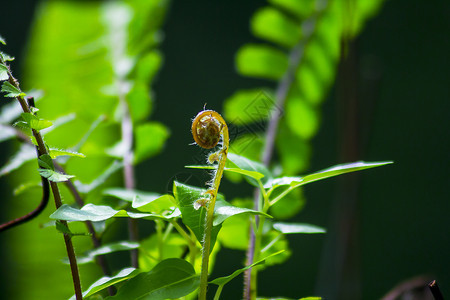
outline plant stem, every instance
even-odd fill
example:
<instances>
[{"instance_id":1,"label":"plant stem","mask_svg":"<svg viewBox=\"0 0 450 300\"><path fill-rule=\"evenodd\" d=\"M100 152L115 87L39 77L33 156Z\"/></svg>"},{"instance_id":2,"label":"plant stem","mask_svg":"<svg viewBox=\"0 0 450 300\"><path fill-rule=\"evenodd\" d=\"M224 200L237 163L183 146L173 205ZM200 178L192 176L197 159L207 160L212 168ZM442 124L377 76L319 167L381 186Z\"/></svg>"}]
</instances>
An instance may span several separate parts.
<instances>
[{"instance_id":1,"label":"plant stem","mask_svg":"<svg viewBox=\"0 0 450 300\"><path fill-rule=\"evenodd\" d=\"M78 300L82 300L82 293L80 280L76 258L72 242L70 236L66 234L63 234L70 265L74 287L76 299ZM41 155L48 154L47 148L39 131L32 129L32 132L35 138L38 145L38 153ZM54 197L56 209L62 205L61 198L58 186L56 182L50 182L50 186ZM16 97L24 112L27 113L31 113L31 110L28 104L23 97L19 96L20 97ZM9 77L8 81L16 88L21 92L18 81L14 78L8 66L7 72ZM62 225L67 227L67 221L61 221ZM4 62L1 58L1 63L4 64Z\"/></svg>"},{"instance_id":2,"label":"plant stem","mask_svg":"<svg viewBox=\"0 0 450 300\"><path fill-rule=\"evenodd\" d=\"M211 232L212 232L215 202L224 170L229 146L229 134L227 125L224 119L217 113L212 111L208 111L222 126L221 130L223 146L220 152L220 156L218 166L213 181L213 188L207 192L212 196L208 203L204 233L203 239L202 256L202 261L200 277L200 281L199 300L206 300L208 280L209 259L211 247Z\"/></svg>"},{"instance_id":3,"label":"plant stem","mask_svg":"<svg viewBox=\"0 0 450 300\"><path fill-rule=\"evenodd\" d=\"M158 260L159 262L163 260L163 248L164 244L163 235L163 225L161 220L155 220L156 225L156 229L158 244Z\"/></svg>"},{"instance_id":4,"label":"plant stem","mask_svg":"<svg viewBox=\"0 0 450 300\"><path fill-rule=\"evenodd\" d=\"M300 43L292 49L289 58L289 65L288 69L279 83L277 87L275 95L276 99L275 110L273 110L271 115L266 133L265 142L261 158L264 165L268 166L272 157L278 126L282 113L277 109L283 109L287 96L295 77L295 73L299 64L300 63L303 51L303 43ZM244 293L243 298L247 300L251 299L251 290L253 289L252 284L256 284L256 280L252 280L252 275L256 276L257 271L253 272L252 268L244 272ZM247 265L252 264L255 260L255 242L256 244L255 232L251 229L249 244L247 251ZM255 190L254 199L254 209L257 210L259 205L258 203L259 199L259 191ZM257 225L260 218L258 215L254 217Z\"/></svg>"},{"instance_id":5,"label":"plant stem","mask_svg":"<svg viewBox=\"0 0 450 300\"><path fill-rule=\"evenodd\" d=\"M438 284L437 286L436 280L434 280L428 284L428 286L435 300L443 300L444 298L440 290Z\"/></svg>"}]
</instances>

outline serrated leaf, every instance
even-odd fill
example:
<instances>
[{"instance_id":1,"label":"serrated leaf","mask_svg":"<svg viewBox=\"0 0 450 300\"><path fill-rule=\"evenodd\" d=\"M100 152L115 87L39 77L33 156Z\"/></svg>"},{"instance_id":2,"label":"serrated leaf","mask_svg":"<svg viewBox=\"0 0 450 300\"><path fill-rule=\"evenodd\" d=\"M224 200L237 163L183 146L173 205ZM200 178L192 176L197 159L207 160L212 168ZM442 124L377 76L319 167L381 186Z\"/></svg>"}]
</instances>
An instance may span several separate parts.
<instances>
[{"instance_id":1,"label":"serrated leaf","mask_svg":"<svg viewBox=\"0 0 450 300\"><path fill-rule=\"evenodd\" d=\"M68 175L57 172L53 170L47 169L38 169L40 175L46 178L50 181L55 182L63 182L68 180L71 178L76 177L73 175Z\"/></svg>"},{"instance_id":2,"label":"serrated leaf","mask_svg":"<svg viewBox=\"0 0 450 300\"><path fill-rule=\"evenodd\" d=\"M253 161L242 156L232 153L228 153L227 158L230 161L242 170L253 171L263 174L264 176L261 181L263 185L272 179L272 175L268 169L261 163ZM248 181L251 184L257 187L259 187L259 185L258 181L253 178L249 178Z\"/></svg>"},{"instance_id":3,"label":"serrated leaf","mask_svg":"<svg viewBox=\"0 0 450 300\"><path fill-rule=\"evenodd\" d=\"M163 125L159 123L155 122L151 122L140 125L136 127L136 134L135 163L138 163L157 154L162 150L166 140L169 136L169 130Z\"/></svg>"},{"instance_id":4,"label":"serrated leaf","mask_svg":"<svg viewBox=\"0 0 450 300\"><path fill-rule=\"evenodd\" d=\"M102 246L89 251L84 255L86 256L77 257L77 260L78 264L84 264L92 262L94 262L96 257L100 255L103 255L112 253L120 251L124 251L139 248L140 244L136 242L128 241L122 241L120 242L116 242L108 244Z\"/></svg>"},{"instance_id":5,"label":"serrated leaf","mask_svg":"<svg viewBox=\"0 0 450 300\"><path fill-rule=\"evenodd\" d=\"M49 150L49 154L51 158L55 159L56 157L63 156L73 156L82 158L86 158L84 154L68 150L63 149L51 148Z\"/></svg>"},{"instance_id":6,"label":"serrated leaf","mask_svg":"<svg viewBox=\"0 0 450 300\"><path fill-rule=\"evenodd\" d=\"M288 67L288 57L284 52L272 47L264 45L249 44L241 47L237 53L236 60L237 69L241 75L274 80L278 80L283 77Z\"/></svg>"},{"instance_id":7,"label":"serrated leaf","mask_svg":"<svg viewBox=\"0 0 450 300\"><path fill-rule=\"evenodd\" d=\"M278 10L271 7L266 7L257 11L253 16L251 20L251 28L254 35L259 37L286 47L290 48L297 44L301 37L301 28L300 24L294 21Z\"/></svg>"},{"instance_id":8,"label":"serrated leaf","mask_svg":"<svg viewBox=\"0 0 450 300\"><path fill-rule=\"evenodd\" d=\"M24 97L26 94L17 89L17 88L7 81L4 81L2 85L1 91L5 93L6 93L5 97L13 97L11 98L18 97Z\"/></svg>"},{"instance_id":9,"label":"serrated leaf","mask_svg":"<svg viewBox=\"0 0 450 300\"><path fill-rule=\"evenodd\" d=\"M27 144L22 144L19 149L14 155L0 170L0 176L2 176L8 174L13 171L17 169L27 162L32 161L30 160L36 159L36 150L34 146Z\"/></svg>"},{"instance_id":10,"label":"serrated leaf","mask_svg":"<svg viewBox=\"0 0 450 300\"><path fill-rule=\"evenodd\" d=\"M48 154L44 154L40 156L39 157L38 162L39 166L45 169L54 170L54 167L52 158Z\"/></svg>"},{"instance_id":11,"label":"serrated leaf","mask_svg":"<svg viewBox=\"0 0 450 300\"><path fill-rule=\"evenodd\" d=\"M38 131L49 127L52 126L52 122L48 120L40 119L36 116L31 113L22 113L21 115L25 122L29 124L30 128L37 130L39 130Z\"/></svg>"},{"instance_id":12,"label":"serrated leaf","mask_svg":"<svg viewBox=\"0 0 450 300\"><path fill-rule=\"evenodd\" d=\"M142 299L162 300L167 299L179 298L189 294L196 290L199 285L199 275L196 275L193 266L188 262L182 259L176 258L170 258L160 262L150 272L142 273L131 279L120 288L115 296L109 297L107 299L115 300Z\"/></svg>"},{"instance_id":13,"label":"serrated leaf","mask_svg":"<svg viewBox=\"0 0 450 300\"><path fill-rule=\"evenodd\" d=\"M321 233L325 233L326 231L324 228L317 226L309 224L299 223L285 223L279 222L277 223L273 223L273 228L278 231L284 234L307 233L305 234Z\"/></svg>"},{"instance_id":14,"label":"serrated leaf","mask_svg":"<svg viewBox=\"0 0 450 300\"><path fill-rule=\"evenodd\" d=\"M265 260L271 257L279 254L285 251L286 250L280 250L280 251L273 253L272 254L245 267L237 270L235 271L230 275L222 277L217 278L209 282L211 284L215 284L221 286L223 286L242 273L251 268L257 265L262 264L266 261Z\"/></svg>"},{"instance_id":15,"label":"serrated leaf","mask_svg":"<svg viewBox=\"0 0 450 300\"><path fill-rule=\"evenodd\" d=\"M6 67L5 65L0 63L0 81L8 80L9 78L7 65Z\"/></svg>"},{"instance_id":16,"label":"serrated leaf","mask_svg":"<svg viewBox=\"0 0 450 300\"><path fill-rule=\"evenodd\" d=\"M125 268L121 270L114 276L105 276L101 278L92 284L87 290L83 292L83 298L86 298L108 287L116 284L125 280L132 278L141 272L139 269L131 268ZM75 294L68 300L76 300Z\"/></svg>"}]
</instances>

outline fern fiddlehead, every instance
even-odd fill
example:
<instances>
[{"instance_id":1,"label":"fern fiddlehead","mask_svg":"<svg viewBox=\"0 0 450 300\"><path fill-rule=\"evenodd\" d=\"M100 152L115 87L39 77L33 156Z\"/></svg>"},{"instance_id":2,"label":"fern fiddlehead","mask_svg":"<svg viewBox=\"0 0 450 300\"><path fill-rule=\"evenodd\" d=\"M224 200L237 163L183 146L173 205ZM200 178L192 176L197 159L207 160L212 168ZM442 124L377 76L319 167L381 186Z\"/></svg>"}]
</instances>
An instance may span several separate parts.
<instances>
[{"instance_id":1,"label":"fern fiddlehead","mask_svg":"<svg viewBox=\"0 0 450 300\"><path fill-rule=\"evenodd\" d=\"M211 248L211 232L213 225L213 220L215 203L219 187L225 166L229 145L229 136L227 124L220 114L212 110L203 110L194 119L192 125L192 133L196 144L205 149L211 149L215 147L220 143L221 149L216 152L212 152L208 157L208 162L211 164L218 162L212 181L209 184L208 189L205 194L205 198L197 200L194 204L198 210L202 205L207 209L206 220L202 245L202 262L200 278L200 284L199 299L206 299L208 274L209 256Z\"/></svg>"}]
</instances>

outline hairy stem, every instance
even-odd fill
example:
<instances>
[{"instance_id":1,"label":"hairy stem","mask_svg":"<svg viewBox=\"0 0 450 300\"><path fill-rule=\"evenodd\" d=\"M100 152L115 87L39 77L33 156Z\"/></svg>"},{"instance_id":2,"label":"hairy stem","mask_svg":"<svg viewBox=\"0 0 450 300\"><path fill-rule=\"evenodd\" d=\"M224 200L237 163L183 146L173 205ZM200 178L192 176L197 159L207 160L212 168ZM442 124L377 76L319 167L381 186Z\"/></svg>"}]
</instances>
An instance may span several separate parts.
<instances>
[{"instance_id":1,"label":"hairy stem","mask_svg":"<svg viewBox=\"0 0 450 300\"><path fill-rule=\"evenodd\" d=\"M202 261L200 277L200 281L199 300L206 300L208 280L209 259L211 248L211 234L213 225L214 209L218 191L225 166L229 145L229 137L228 128L225 121L223 119L218 113L211 111L207 114L209 114L219 122L222 127L221 131L223 146L219 153L219 161L213 182L213 188L207 192L212 196L207 205L206 223L204 231L202 253Z\"/></svg>"}]
</instances>

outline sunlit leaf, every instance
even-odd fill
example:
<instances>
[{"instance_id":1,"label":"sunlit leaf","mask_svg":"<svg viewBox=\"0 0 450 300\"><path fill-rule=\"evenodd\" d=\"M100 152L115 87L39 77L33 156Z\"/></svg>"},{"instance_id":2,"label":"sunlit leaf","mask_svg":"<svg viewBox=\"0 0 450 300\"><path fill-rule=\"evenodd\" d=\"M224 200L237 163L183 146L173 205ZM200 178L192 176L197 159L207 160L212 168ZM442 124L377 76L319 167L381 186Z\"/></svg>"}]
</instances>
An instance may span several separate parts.
<instances>
[{"instance_id":1,"label":"sunlit leaf","mask_svg":"<svg viewBox=\"0 0 450 300\"><path fill-rule=\"evenodd\" d=\"M118 161L113 161L108 168L89 184L85 184L75 180L75 184L79 192L84 193L88 193L102 184L114 173L123 167L123 163Z\"/></svg>"},{"instance_id":2,"label":"sunlit leaf","mask_svg":"<svg viewBox=\"0 0 450 300\"><path fill-rule=\"evenodd\" d=\"M52 122L48 121L49 120L40 119L36 116L31 113L22 113L21 115L27 124L29 124L30 128L37 130L41 130L49 127L52 126Z\"/></svg>"},{"instance_id":3,"label":"sunlit leaf","mask_svg":"<svg viewBox=\"0 0 450 300\"><path fill-rule=\"evenodd\" d=\"M284 177L276 179L272 182L272 189L279 186L284 185L288 185L292 187L296 187L320 180L336 176L343 174L362 170L391 164L393 163L392 161L380 162L368 162L358 161L358 162L342 164L334 166L312 174L301 177Z\"/></svg>"},{"instance_id":4,"label":"sunlit leaf","mask_svg":"<svg viewBox=\"0 0 450 300\"><path fill-rule=\"evenodd\" d=\"M300 1L296 0L269 0L270 3L274 5L282 8L298 17L300 19L304 19L310 16L315 12L317 4L317 2L313 0Z\"/></svg>"},{"instance_id":5,"label":"sunlit leaf","mask_svg":"<svg viewBox=\"0 0 450 300\"><path fill-rule=\"evenodd\" d=\"M39 174L44 177L53 182L63 182L68 180L71 178L76 177L73 175L69 175L60 173L56 171L49 169L39 169Z\"/></svg>"},{"instance_id":6,"label":"sunlit leaf","mask_svg":"<svg viewBox=\"0 0 450 300\"><path fill-rule=\"evenodd\" d=\"M87 290L83 292L83 299L90 296L108 287L128 279L132 278L141 272L139 269L131 268L124 268L118 272L115 276L105 276L101 278L92 284ZM75 295L68 300L74 300L76 299Z\"/></svg>"},{"instance_id":7,"label":"sunlit leaf","mask_svg":"<svg viewBox=\"0 0 450 300\"><path fill-rule=\"evenodd\" d=\"M27 162L32 161L30 160L36 159L36 150L34 146L32 145L26 144L22 144L19 149L14 155L0 170L0 176L6 175L7 174L17 169Z\"/></svg>"},{"instance_id":8,"label":"sunlit leaf","mask_svg":"<svg viewBox=\"0 0 450 300\"><path fill-rule=\"evenodd\" d=\"M234 164L239 168L245 170L250 171L254 171L263 174L264 176L262 179L262 183L268 182L272 177L272 176L269 170L262 164L261 163L250 160L242 156L232 153L228 153L227 158ZM257 187L259 187L258 181L252 178L248 178L248 182Z\"/></svg>"},{"instance_id":9,"label":"sunlit leaf","mask_svg":"<svg viewBox=\"0 0 450 300\"><path fill-rule=\"evenodd\" d=\"M51 148L49 150L49 154L53 159L59 156L73 156L82 158L86 158L84 154L68 150L63 149Z\"/></svg>"},{"instance_id":10,"label":"sunlit leaf","mask_svg":"<svg viewBox=\"0 0 450 300\"><path fill-rule=\"evenodd\" d=\"M141 246L139 249L139 266L142 270L146 271L150 271L153 267L163 259L172 258L178 258L182 256L188 246L186 240L176 233L172 233L166 237L163 244L161 245L159 240L157 234L153 234L149 237L141 241L140 242Z\"/></svg>"},{"instance_id":11,"label":"sunlit leaf","mask_svg":"<svg viewBox=\"0 0 450 300\"><path fill-rule=\"evenodd\" d=\"M243 125L268 120L273 110L275 101L270 92L259 89L251 89L247 90L239 90L225 100L224 109L224 115L231 125ZM232 130L229 135L233 138L235 133ZM236 153L241 153L238 149L233 151Z\"/></svg>"},{"instance_id":12,"label":"sunlit leaf","mask_svg":"<svg viewBox=\"0 0 450 300\"><path fill-rule=\"evenodd\" d=\"M292 131L303 139L308 140L312 138L316 133L319 127L320 119L316 108L304 101L300 98L293 97L287 100L286 107L286 122L289 127Z\"/></svg>"},{"instance_id":13,"label":"sunlit leaf","mask_svg":"<svg viewBox=\"0 0 450 300\"><path fill-rule=\"evenodd\" d=\"M280 154L280 159L282 167L282 173L288 175L293 175L308 169L311 153L311 147L309 143L298 135L293 133L291 129L286 125L286 121L282 120L280 123L278 134L276 138L276 143L277 149Z\"/></svg>"},{"instance_id":14,"label":"sunlit leaf","mask_svg":"<svg viewBox=\"0 0 450 300\"><path fill-rule=\"evenodd\" d=\"M0 63L0 81L8 80L9 78L8 72L8 68L3 64Z\"/></svg>"},{"instance_id":15,"label":"sunlit leaf","mask_svg":"<svg viewBox=\"0 0 450 300\"><path fill-rule=\"evenodd\" d=\"M285 73L288 67L288 59L286 53L283 52L275 48L265 45L247 44L240 48L236 56L236 61L237 69L241 75L276 80L280 79Z\"/></svg>"},{"instance_id":16,"label":"sunlit leaf","mask_svg":"<svg viewBox=\"0 0 450 300\"><path fill-rule=\"evenodd\" d=\"M89 251L83 256L76 257L78 258L77 259L78 264L83 264L87 263L94 262L96 257L100 255L103 255L120 251L124 251L139 248L140 244L136 242L126 241L121 241L103 245L102 246Z\"/></svg>"},{"instance_id":17,"label":"sunlit leaf","mask_svg":"<svg viewBox=\"0 0 450 300\"><path fill-rule=\"evenodd\" d=\"M254 179L259 180L265 176L261 173L255 171L251 171L237 168L225 168L224 171L234 173L245 175L249 177ZM212 170L216 169L216 167L208 165L191 165L189 166L185 166L186 168L199 169L203 169Z\"/></svg>"},{"instance_id":18,"label":"sunlit leaf","mask_svg":"<svg viewBox=\"0 0 450 300\"><path fill-rule=\"evenodd\" d=\"M17 88L7 81L4 81L2 85L1 90L2 92L6 93L5 97L24 97L26 94L17 89Z\"/></svg>"},{"instance_id":19,"label":"sunlit leaf","mask_svg":"<svg viewBox=\"0 0 450 300\"><path fill-rule=\"evenodd\" d=\"M299 223L285 223L280 222L276 223L273 223L273 228L278 231L284 234L304 233L308 234L317 233L325 233L326 231L325 229L315 225Z\"/></svg>"},{"instance_id":20,"label":"sunlit leaf","mask_svg":"<svg viewBox=\"0 0 450 300\"><path fill-rule=\"evenodd\" d=\"M177 258L170 258L162 261L150 271L145 273L140 274L126 282L118 291L116 295L108 298L112 300L145 299L159 300L179 298L189 294L197 289L199 285L199 275L196 275L193 266L185 260Z\"/></svg>"},{"instance_id":21,"label":"sunlit leaf","mask_svg":"<svg viewBox=\"0 0 450 300\"><path fill-rule=\"evenodd\" d=\"M292 47L298 43L301 37L301 27L299 23L297 23L278 10L271 7L266 7L257 11L253 16L251 22L251 28L254 35L259 37L286 47Z\"/></svg>"},{"instance_id":22,"label":"sunlit leaf","mask_svg":"<svg viewBox=\"0 0 450 300\"><path fill-rule=\"evenodd\" d=\"M278 220L284 220L289 219L293 217L299 213L303 208L305 204L306 200L301 188L298 188L291 191L281 199L272 205L270 207L269 212L271 216ZM273 199L282 192L287 189L286 188L280 188L275 190L270 196L271 199Z\"/></svg>"},{"instance_id":23,"label":"sunlit leaf","mask_svg":"<svg viewBox=\"0 0 450 300\"><path fill-rule=\"evenodd\" d=\"M10 139L16 136L16 132L14 129L14 128L0 124L0 142L2 142L6 140Z\"/></svg>"},{"instance_id":24,"label":"sunlit leaf","mask_svg":"<svg viewBox=\"0 0 450 300\"><path fill-rule=\"evenodd\" d=\"M169 130L163 125L159 123L155 122L151 122L140 125L136 128L136 133L135 135L136 139L135 160L135 164L142 161L157 154L162 150L166 140L169 136Z\"/></svg>"},{"instance_id":25,"label":"sunlit leaf","mask_svg":"<svg viewBox=\"0 0 450 300\"><path fill-rule=\"evenodd\" d=\"M124 210L115 210L109 206L101 205L87 204L80 209L77 209L65 204L58 208L52 215L51 213L50 218L54 219L70 221L103 221L109 219L113 217L122 217L139 218L152 217L152 214L138 213L128 212Z\"/></svg>"}]
</instances>

